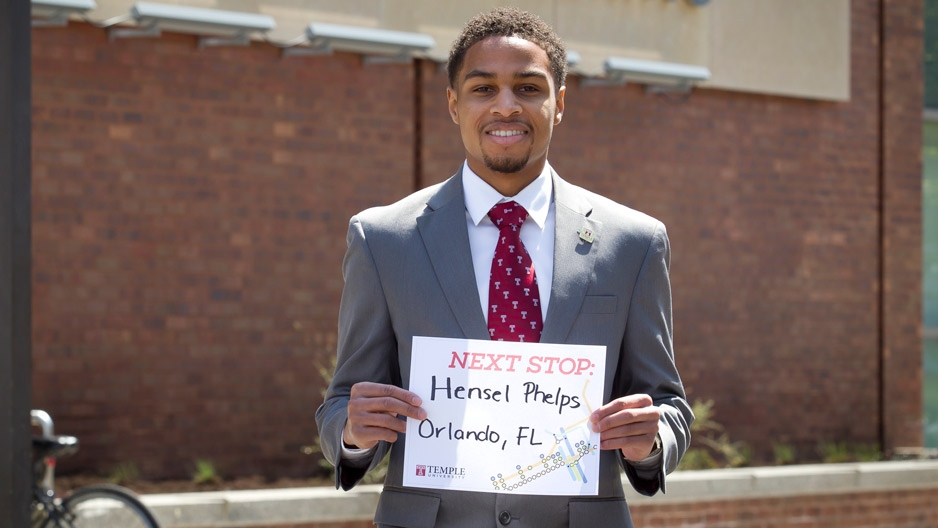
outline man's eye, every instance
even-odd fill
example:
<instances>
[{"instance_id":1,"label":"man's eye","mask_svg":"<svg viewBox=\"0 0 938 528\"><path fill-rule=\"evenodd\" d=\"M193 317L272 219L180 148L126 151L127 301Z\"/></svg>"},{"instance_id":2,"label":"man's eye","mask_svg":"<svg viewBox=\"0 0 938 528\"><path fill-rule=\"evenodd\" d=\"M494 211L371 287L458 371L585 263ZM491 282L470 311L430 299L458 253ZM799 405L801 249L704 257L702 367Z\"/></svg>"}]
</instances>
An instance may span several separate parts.
<instances>
[{"instance_id":1,"label":"man's eye","mask_svg":"<svg viewBox=\"0 0 938 528\"><path fill-rule=\"evenodd\" d=\"M473 88L472 92L483 93L487 93L492 91L491 87L487 86L480 86Z\"/></svg>"}]
</instances>

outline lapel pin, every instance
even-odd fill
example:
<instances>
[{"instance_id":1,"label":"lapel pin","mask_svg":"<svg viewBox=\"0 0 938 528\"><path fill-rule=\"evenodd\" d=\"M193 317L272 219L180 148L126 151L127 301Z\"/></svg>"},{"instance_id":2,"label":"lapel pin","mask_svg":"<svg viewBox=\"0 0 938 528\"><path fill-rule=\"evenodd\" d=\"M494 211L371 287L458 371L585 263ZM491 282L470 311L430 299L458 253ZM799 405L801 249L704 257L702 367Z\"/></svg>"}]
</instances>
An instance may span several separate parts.
<instances>
[{"instance_id":1,"label":"lapel pin","mask_svg":"<svg viewBox=\"0 0 938 528\"><path fill-rule=\"evenodd\" d=\"M592 231L585 227L582 227L579 233L579 238L587 243L592 243L594 240L594 235Z\"/></svg>"}]
</instances>

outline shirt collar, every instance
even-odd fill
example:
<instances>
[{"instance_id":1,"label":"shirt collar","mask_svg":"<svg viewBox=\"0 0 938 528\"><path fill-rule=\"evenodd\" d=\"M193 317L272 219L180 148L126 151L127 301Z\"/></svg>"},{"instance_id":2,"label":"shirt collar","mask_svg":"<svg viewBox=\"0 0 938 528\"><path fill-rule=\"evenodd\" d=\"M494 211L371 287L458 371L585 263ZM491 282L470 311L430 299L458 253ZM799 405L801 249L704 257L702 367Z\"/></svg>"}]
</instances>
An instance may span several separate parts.
<instances>
[{"instance_id":1,"label":"shirt collar","mask_svg":"<svg viewBox=\"0 0 938 528\"><path fill-rule=\"evenodd\" d=\"M539 176L515 196L511 197L505 197L483 180L469 168L468 163L464 162L462 173L462 179L466 208L474 224L478 226L482 220L488 218L488 211L499 202L514 200L528 211L528 218L532 219L542 230L545 226L552 197L552 190L551 169L547 163Z\"/></svg>"}]
</instances>

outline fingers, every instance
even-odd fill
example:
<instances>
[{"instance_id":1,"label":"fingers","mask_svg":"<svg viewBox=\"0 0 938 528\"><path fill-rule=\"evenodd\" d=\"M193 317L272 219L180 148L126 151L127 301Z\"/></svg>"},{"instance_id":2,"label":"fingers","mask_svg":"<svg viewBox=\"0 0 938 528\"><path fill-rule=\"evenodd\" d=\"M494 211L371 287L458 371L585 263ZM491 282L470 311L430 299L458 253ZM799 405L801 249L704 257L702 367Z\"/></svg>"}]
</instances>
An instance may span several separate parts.
<instances>
[{"instance_id":1,"label":"fingers","mask_svg":"<svg viewBox=\"0 0 938 528\"><path fill-rule=\"evenodd\" d=\"M404 433L405 422L387 415L381 420L371 420L364 416L357 416L349 412L349 418L345 425L345 433L342 439L348 447L364 449L370 449L381 440L388 442L397 442L397 433Z\"/></svg>"},{"instance_id":2,"label":"fingers","mask_svg":"<svg viewBox=\"0 0 938 528\"><path fill-rule=\"evenodd\" d=\"M600 429L594 424L594 430L600 433L601 449L623 449L635 444L647 446L649 450L659 429L658 418L659 412L650 412L635 420L629 419L626 423L610 426ZM615 417L599 424L599 425L614 423L620 417Z\"/></svg>"},{"instance_id":3,"label":"fingers","mask_svg":"<svg viewBox=\"0 0 938 528\"><path fill-rule=\"evenodd\" d=\"M369 412L382 412L422 420L426 418L426 413L420 406L422 402L419 396L411 392L396 386L367 382L361 382L353 385L350 392L350 407L354 404Z\"/></svg>"},{"instance_id":4,"label":"fingers","mask_svg":"<svg viewBox=\"0 0 938 528\"><path fill-rule=\"evenodd\" d=\"M645 454L650 451L658 431L658 426L657 422L642 422L644 423L632 424L607 430L601 433L600 438L600 448L604 450L610 449L625 449L635 446L641 446L645 448Z\"/></svg>"},{"instance_id":5,"label":"fingers","mask_svg":"<svg viewBox=\"0 0 938 528\"><path fill-rule=\"evenodd\" d=\"M653 400L648 394L635 394L622 397L614 400L596 409L590 416L590 421L594 424L599 424L608 417L624 412L628 416L639 414L641 410L651 407L653 407ZM629 410L637 411L630 414Z\"/></svg>"},{"instance_id":6,"label":"fingers","mask_svg":"<svg viewBox=\"0 0 938 528\"><path fill-rule=\"evenodd\" d=\"M406 422L399 417L407 417L420 420L426 419L426 411L420 407L421 401L417 395L396 386L365 382L352 385L348 407L348 417L344 434L344 441L351 446L367 449L381 441L396 442L398 434L406 432Z\"/></svg>"},{"instance_id":7,"label":"fingers","mask_svg":"<svg viewBox=\"0 0 938 528\"><path fill-rule=\"evenodd\" d=\"M600 448L604 450L618 449L630 460L641 460L651 452L658 429L658 424L661 414L660 410L654 405L650 396L643 394L637 394L619 398L595 410L590 417L591 426L594 431L600 433Z\"/></svg>"}]
</instances>

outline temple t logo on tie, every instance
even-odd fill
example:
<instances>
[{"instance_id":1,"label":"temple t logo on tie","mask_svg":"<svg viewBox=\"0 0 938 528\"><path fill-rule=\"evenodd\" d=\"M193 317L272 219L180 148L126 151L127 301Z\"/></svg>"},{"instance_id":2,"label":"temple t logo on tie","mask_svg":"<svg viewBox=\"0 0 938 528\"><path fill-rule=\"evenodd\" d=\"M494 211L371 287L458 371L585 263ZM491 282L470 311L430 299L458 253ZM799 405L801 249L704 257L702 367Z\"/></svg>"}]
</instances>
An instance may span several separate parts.
<instances>
[{"instance_id":1,"label":"temple t logo on tie","mask_svg":"<svg viewBox=\"0 0 938 528\"><path fill-rule=\"evenodd\" d=\"M494 341L539 342L542 331L542 319L539 307L539 292L533 262L520 238L521 227L528 216L527 211L514 201L497 204L489 211L488 215L501 232L496 246L491 269L489 295L490 312L488 318L489 334Z\"/></svg>"}]
</instances>

